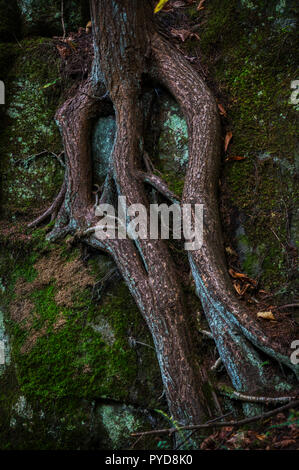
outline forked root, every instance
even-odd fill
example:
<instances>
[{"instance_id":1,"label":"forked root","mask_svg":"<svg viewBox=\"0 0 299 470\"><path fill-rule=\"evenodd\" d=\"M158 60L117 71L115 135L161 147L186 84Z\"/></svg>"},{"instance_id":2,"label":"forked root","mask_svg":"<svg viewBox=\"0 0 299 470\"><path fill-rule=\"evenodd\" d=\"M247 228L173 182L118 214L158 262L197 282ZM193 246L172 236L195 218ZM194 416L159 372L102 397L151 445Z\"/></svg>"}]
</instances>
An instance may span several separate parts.
<instances>
[{"instance_id":1,"label":"forked root","mask_svg":"<svg viewBox=\"0 0 299 470\"><path fill-rule=\"evenodd\" d=\"M66 191L66 182L65 179L60 190L57 196L49 208L42 214L32 222L28 224L28 228L33 228L38 226L39 225L51 216L55 216L52 218L55 218L63 202Z\"/></svg>"}]
</instances>

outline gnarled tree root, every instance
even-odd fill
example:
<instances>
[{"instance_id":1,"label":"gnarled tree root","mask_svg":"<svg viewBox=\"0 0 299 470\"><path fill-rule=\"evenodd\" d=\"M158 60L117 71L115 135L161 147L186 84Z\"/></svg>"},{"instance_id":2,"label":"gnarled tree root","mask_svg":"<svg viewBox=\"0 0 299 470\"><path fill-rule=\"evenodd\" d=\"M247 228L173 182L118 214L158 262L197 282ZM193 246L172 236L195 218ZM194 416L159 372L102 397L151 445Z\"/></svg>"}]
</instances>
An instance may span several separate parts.
<instances>
[{"instance_id":1,"label":"gnarled tree root","mask_svg":"<svg viewBox=\"0 0 299 470\"><path fill-rule=\"evenodd\" d=\"M167 87L179 103L187 121L189 137L189 159L183 194L182 203L204 204L204 239L202 249L189 252L189 260L196 287L220 355L235 388L239 391L252 391L262 389L269 383L262 369L262 361L256 348L288 366L298 377L299 367L290 361L291 349L284 348L276 341L268 337L258 324L251 318L249 313L237 300L232 290L232 285L227 272L225 261L217 198L217 186L220 164L220 128L218 112L215 101L206 85L181 54L157 34L153 42L153 48L156 65L153 75Z\"/></svg>"},{"instance_id":2,"label":"gnarled tree root","mask_svg":"<svg viewBox=\"0 0 299 470\"><path fill-rule=\"evenodd\" d=\"M92 170L90 150L90 133L93 117L101 115L102 101L94 98L108 91L115 110L117 131L106 179L100 201L113 200L110 193L113 186L118 196L125 196L128 204L149 204L144 185L149 184L172 202L179 201L160 178L153 174L148 159L145 165L147 172L141 170L145 152L143 138L142 81L145 71L165 85L177 100L187 120L189 135L189 160L182 202L190 204L204 204L204 244L201 250L189 252L189 260L196 287L221 358L236 390L249 393L262 390L270 384L262 369L262 361L255 346L285 364L298 374L298 367L290 363L287 350L271 340L253 320L235 298L225 263L217 199L217 186L220 161L220 125L216 103L207 87L181 54L156 33L150 18L152 13L150 3L144 0L123 0L116 8L112 0L91 0L95 51L95 59L92 76L80 86L76 94L65 102L56 115L63 137L66 159L66 191L60 211L62 215L51 236L76 230L92 247L106 251L114 260L141 312L152 334L170 412L179 422L198 423L208 414L212 415L211 402L207 400L204 389L209 382L205 368L197 362L195 345L184 302L184 297L174 263L163 240L139 239L99 239L94 228L98 220L95 216L92 189ZM115 45L126 44L121 51Z\"/></svg>"},{"instance_id":3,"label":"gnarled tree root","mask_svg":"<svg viewBox=\"0 0 299 470\"><path fill-rule=\"evenodd\" d=\"M64 200L65 195L66 191L66 184L65 179L60 190L57 196L49 208L42 214L28 225L28 228L33 228L39 225L50 217L54 220Z\"/></svg>"}]
</instances>

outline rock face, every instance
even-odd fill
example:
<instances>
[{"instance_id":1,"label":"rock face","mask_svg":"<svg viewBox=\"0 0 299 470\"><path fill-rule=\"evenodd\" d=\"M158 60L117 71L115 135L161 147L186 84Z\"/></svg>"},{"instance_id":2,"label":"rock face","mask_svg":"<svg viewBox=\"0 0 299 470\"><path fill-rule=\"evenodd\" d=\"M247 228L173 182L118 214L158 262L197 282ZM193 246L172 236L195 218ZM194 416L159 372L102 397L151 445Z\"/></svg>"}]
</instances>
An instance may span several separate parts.
<instances>
[{"instance_id":1,"label":"rock face","mask_svg":"<svg viewBox=\"0 0 299 470\"><path fill-rule=\"evenodd\" d=\"M227 248L234 248L239 256L239 268L251 276L259 279L264 289L275 290L278 300L287 303L294 301L295 290L294 281L296 273L296 240L298 236L297 212L295 198L298 170L298 147L295 131L299 102L291 104L292 84L296 77L294 45L295 40L296 8L295 2L275 1L271 2L235 1L222 1L214 0L206 6L207 23L201 34L200 48L203 66L208 63L211 75L218 81L215 91L221 104L226 108L227 118L223 117L224 131L232 131L233 137L227 151L223 156L224 160L221 177L221 192L223 219ZM243 160L233 159L243 156Z\"/></svg>"},{"instance_id":2,"label":"rock face","mask_svg":"<svg viewBox=\"0 0 299 470\"><path fill-rule=\"evenodd\" d=\"M2 187L2 209L8 213L12 213L16 210L24 212L30 208L39 207L44 204L54 196L61 182L64 171L55 155L61 152L62 146L59 132L53 118L58 101L59 95L56 83L59 83L59 62L53 46L42 39L21 41L21 47L15 46L13 51L15 55L10 69L5 78L6 86L6 113L4 119L5 127L2 131L0 139L1 165L1 170L4 175Z\"/></svg>"}]
</instances>

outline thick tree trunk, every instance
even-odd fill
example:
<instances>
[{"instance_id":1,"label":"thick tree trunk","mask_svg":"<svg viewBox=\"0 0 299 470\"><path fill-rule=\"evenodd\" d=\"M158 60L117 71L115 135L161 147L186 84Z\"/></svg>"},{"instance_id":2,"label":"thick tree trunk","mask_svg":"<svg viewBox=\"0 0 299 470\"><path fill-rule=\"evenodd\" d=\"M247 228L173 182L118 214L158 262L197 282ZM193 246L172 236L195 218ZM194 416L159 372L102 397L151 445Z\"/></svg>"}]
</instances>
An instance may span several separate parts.
<instances>
[{"instance_id":1,"label":"thick tree trunk","mask_svg":"<svg viewBox=\"0 0 299 470\"><path fill-rule=\"evenodd\" d=\"M182 422L197 423L213 411L204 394L207 375L202 365L197 362L196 349L185 306L183 293L173 261L164 242L148 238L135 240L99 239L87 229L97 222L93 209L90 146L90 131L93 117L101 114L101 100L96 98L108 92L115 111L117 131L101 199L105 203L116 188L117 195L126 197L127 205L138 204L149 205L143 182L150 183L168 199L175 201L176 197L156 175L146 174L141 170L144 156L144 115L142 107L142 81L145 73L164 84L178 101L186 117L189 133L189 161L182 203L204 204L204 243L201 250L190 252L189 259L197 290L219 352L235 388L240 391L250 393L264 389L272 380L264 375L259 355L253 344L298 373L298 367L291 364L287 350L279 344L273 344L235 299L225 265L217 199L217 187L220 157L220 125L215 101L207 87L180 53L158 35L153 25L151 1L143 0L92 0L91 5L94 41L94 64L91 76L58 111L56 117L62 132L66 155L66 194L53 235L63 234L70 230L85 234L85 240L92 246L108 252L113 258L125 280L151 332L155 345L170 411L174 418Z\"/></svg>"},{"instance_id":2,"label":"thick tree trunk","mask_svg":"<svg viewBox=\"0 0 299 470\"><path fill-rule=\"evenodd\" d=\"M184 296L176 274L175 267L165 244L159 240L141 239L135 242L128 240L107 240L102 242L91 236L90 243L108 251L113 257L128 285L145 319L152 334L156 349L164 386L171 414L182 422L199 422L207 413L211 414L208 403L203 393L206 374L197 362L195 346L188 323L188 319L183 300ZM117 131L109 172L117 190L117 194L126 197L127 205L138 204L148 205L145 190L140 180L140 172L143 155L143 114L141 95L142 76L146 68L147 55L151 37L151 9L146 9L148 3L135 0L127 0L120 3L103 1L93 2L93 14L95 38L97 44L97 34L101 30L101 40L99 41L100 69L115 110Z\"/></svg>"}]
</instances>

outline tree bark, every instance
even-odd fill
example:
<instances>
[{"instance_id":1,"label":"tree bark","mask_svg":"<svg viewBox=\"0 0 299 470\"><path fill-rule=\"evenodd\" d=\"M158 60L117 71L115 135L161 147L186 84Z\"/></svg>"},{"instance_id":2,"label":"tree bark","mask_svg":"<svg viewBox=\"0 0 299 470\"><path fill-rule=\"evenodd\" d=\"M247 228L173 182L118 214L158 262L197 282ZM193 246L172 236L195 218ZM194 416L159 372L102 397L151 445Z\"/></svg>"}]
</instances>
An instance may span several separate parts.
<instances>
[{"instance_id":1,"label":"tree bark","mask_svg":"<svg viewBox=\"0 0 299 470\"><path fill-rule=\"evenodd\" d=\"M267 384L271 387L273 383L273 377L266 377L261 365L262 361L256 347L276 360L286 365L298 375L299 367L290 361L291 345L285 347L267 336L243 305L238 302L233 291L225 260L217 197L220 162L220 125L216 103L206 85L182 56L160 37L156 35L152 45L156 61L156 75L172 93L180 105L187 120L189 139L189 155L188 168L185 180L182 203L204 204L204 241L201 250L189 251L189 260L196 287L220 355L234 385L237 390L254 392L263 390Z\"/></svg>"},{"instance_id":2,"label":"tree bark","mask_svg":"<svg viewBox=\"0 0 299 470\"><path fill-rule=\"evenodd\" d=\"M151 2L146 0L91 0L94 47L94 62L91 75L72 98L68 99L58 111L56 117L62 133L66 157L66 195L58 216L52 238L69 231L85 233L85 241L94 247L107 252L112 256L129 288L151 332L155 346L170 412L175 419L183 423L197 424L214 411L204 391L208 380L207 373L197 357L195 344L184 301L184 297L175 266L165 243L161 240L144 239L132 240L108 239L100 240L87 229L97 223L93 208L92 183L92 169L90 151L90 132L94 116L101 116L101 100L96 98L108 92L115 111L117 132L100 201L112 200L111 195L116 188L117 195L126 197L127 203L149 205L143 182L150 183L170 200L177 201L176 197L158 177L144 172L142 163L144 156L144 115L142 105L142 82L145 74L161 82L176 98L187 120L189 135L189 160L182 203L204 204L204 243L202 249L189 253L189 260L198 293L220 355L235 388L240 391L252 394L262 390L273 382L273 378L265 376L257 347L298 373L298 367L290 363L288 350L279 344L273 344L235 298L225 264L217 198L217 186L220 162L220 124L215 100L203 81L187 62L180 52L167 43L156 31L153 23Z\"/></svg>"}]
</instances>

